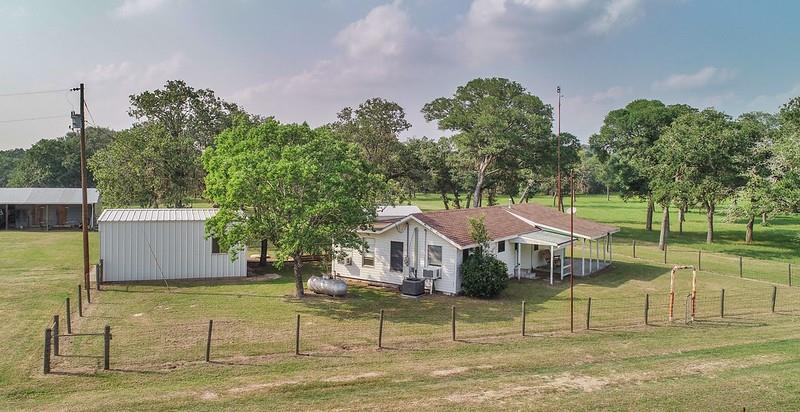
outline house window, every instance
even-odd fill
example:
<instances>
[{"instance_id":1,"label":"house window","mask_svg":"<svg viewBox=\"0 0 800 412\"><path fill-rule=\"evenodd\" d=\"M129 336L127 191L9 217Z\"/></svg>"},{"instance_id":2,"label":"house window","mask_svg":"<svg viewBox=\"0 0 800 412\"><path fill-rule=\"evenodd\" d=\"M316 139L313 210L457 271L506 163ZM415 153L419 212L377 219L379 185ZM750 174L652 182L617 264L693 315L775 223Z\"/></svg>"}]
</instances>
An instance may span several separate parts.
<instances>
[{"instance_id":1,"label":"house window","mask_svg":"<svg viewBox=\"0 0 800 412\"><path fill-rule=\"evenodd\" d=\"M433 266L438 267L442 266L442 246L428 245L427 251L428 259L428 266Z\"/></svg>"},{"instance_id":2,"label":"house window","mask_svg":"<svg viewBox=\"0 0 800 412\"><path fill-rule=\"evenodd\" d=\"M404 250L404 246L403 242L392 241L390 244L390 270L396 272L403 272Z\"/></svg>"},{"instance_id":3,"label":"house window","mask_svg":"<svg viewBox=\"0 0 800 412\"><path fill-rule=\"evenodd\" d=\"M534 244L533 246L533 250L536 251L540 250L539 249L539 245L538 244Z\"/></svg>"},{"instance_id":4,"label":"house window","mask_svg":"<svg viewBox=\"0 0 800 412\"><path fill-rule=\"evenodd\" d=\"M497 244L497 251L498 253L502 253L505 252L506 246L506 242L504 241L499 241Z\"/></svg>"},{"instance_id":5,"label":"house window","mask_svg":"<svg viewBox=\"0 0 800 412\"><path fill-rule=\"evenodd\" d=\"M374 262L375 260L374 255L374 251L375 239L365 239L366 247L362 254L362 267L374 267Z\"/></svg>"},{"instance_id":6,"label":"house window","mask_svg":"<svg viewBox=\"0 0 800 412\"><path fill-rule=\"evenodd\" d=\"M220 247L219 242L217 238L212 237L211 239L212 243L212 254L216 254L223 253L220 251Z\"/></svg>"}]
</instances>

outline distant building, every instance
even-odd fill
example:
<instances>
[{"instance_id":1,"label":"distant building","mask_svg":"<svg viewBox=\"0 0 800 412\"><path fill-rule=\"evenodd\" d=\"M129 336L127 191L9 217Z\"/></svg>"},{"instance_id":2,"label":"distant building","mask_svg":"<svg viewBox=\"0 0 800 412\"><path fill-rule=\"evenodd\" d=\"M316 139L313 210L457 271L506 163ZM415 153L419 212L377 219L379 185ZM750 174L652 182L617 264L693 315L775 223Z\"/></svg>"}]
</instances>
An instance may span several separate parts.
<instances>
[{"instance_id":1,"label":"distant building","mask_svg":"<svg viewBox=\"0 0 800 412\"><path fill-rule=\"evenodd\" d=\"M0 229L8 230L13 229L17 230L38 229L46 230L55 229L79 229L81 225L82 194L80 188L0 188ZM99 206L100 196L98 190L93 187L87 190L89 213L88 219L90 228L94 228L96 221L96 211Z\"/></svg>"},{"instance_id":2,"label":"distant building","mask_svg":"<svg viewBox=\"0 0 800 412\"><path fill-rule=\"evenodd\" d=\"M205 237L205 222L217 213L217 209L105 209L98 220L103 281L110 282L173 280L182 279L201 279L235 277L243 277L247 275L246 251L239 251L232 260L226 250L222 250L215 239Z\"/></svg>"}]
</instances>

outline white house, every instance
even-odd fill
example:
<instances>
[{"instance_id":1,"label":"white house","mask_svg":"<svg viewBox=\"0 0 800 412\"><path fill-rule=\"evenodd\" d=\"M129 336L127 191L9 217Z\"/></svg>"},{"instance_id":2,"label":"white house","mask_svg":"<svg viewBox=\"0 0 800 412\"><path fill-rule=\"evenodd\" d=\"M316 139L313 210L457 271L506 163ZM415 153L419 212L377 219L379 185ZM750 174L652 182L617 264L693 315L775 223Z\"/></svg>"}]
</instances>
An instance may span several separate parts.
<instances>
[{"instance_id":1,"label":"white house","mask_svg":"<svg viewBox=\"0 0 800 412\"><path fill-rule=\"evenodd\" d=\"M346 257L332 262L332 272L339 277L358 279L381 284L400 285L405 277L429 275L437 279L433 281L435 290L450 294L458 293L461 289L460 266L476 245L470 235L470 219L482 216L492 242L491 247L497 258L506 263L510 276L535 278L539 274L548 276L552 285L556 276L563 278L572 274L584 276L602 269L610 264L612 257L612 235L620 229L573 216L574 239L586 256L570 264L565 252L570 243L570 216L548 207L528 203L514 205L426 212L401 210L408 213L401 216L398 210L380 211L372 229L359 232L369 247L364 251L344 249Z\"/></svg>"},{"instance_id":2,"label":"white house","mask_svg":"<svg viewBox=\"0 0 800 412\"><path fill-rule=\"evenodd\" d=\"M100 253L103 269L103 281L111 282L242 277L247 276L246 251L241 251L232 259L226 251L220 249L215 239L205 237L205 221L217 213L217 209L105 209L99 218Z\"/></svg>"}]
</instances>

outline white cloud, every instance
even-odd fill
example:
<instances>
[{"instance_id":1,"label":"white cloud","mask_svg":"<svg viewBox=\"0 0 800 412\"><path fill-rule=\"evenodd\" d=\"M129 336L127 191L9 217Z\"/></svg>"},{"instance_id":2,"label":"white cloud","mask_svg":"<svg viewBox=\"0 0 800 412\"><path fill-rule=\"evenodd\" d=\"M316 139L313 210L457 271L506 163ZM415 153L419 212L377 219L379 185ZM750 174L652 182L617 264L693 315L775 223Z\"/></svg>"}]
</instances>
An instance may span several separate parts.
<instances>
[{"instance_id":1,"label":"white cloud","mask_svg":"<svg viewBox=\"0 0 800 412\"><path fill-rule=\"evenodd\" d=\"M777 112L783 105L793 98L800 96L800 84L795 84L786 91L774 94L765 94L757 96L750 101L746 106L748 110L757 111L761 111L773 113Z\"/></svg>"},{"instance_id":2,"label":"white cloud","mask_svg":"<svg viewBox=\"0 0 800 412\"><path fill-rule=\"evenodd\" d=\"M707 66L693 73L687 73L673 74L662 80L657 81L653 84L653 88L659 90L682 90L694 88L701 88L709 85L723 83L735 77L735 73L728 69L711 66Z\"/></svg>"},{"instance_id":3,"label":"white cloud","mask_svg":"<svg viewBox=\"0 0 800 412\"><path fill-rule=\"evenodd\" d=\"M359 58L368 56L374 53L385 56L395 56L402 53L408 39L412 34L407 13L399 7L399 2L380 6L373 9L362 19L350 24L336 35L334 42L345 50L350 57Z\"/></svg>"},{"instance_id":4,"label":"white cloud","mask_svg":"<svg viewBox=\"0 0 800 412\"><path fill-rule=\"evenodd\" d=\"M78 78L83 79L87 82L96 83L113 83L127 86L146 87L151 86L155 83L162 82L177 74L183 65L185 59L182 53L175 53L164 60L148 64L134 64L128 61L118 62L120 63L97 64L90 70L78 73Z\"/></svg>"},{"instance_id":5,"label":"white cloud","mask_svg":"<svg viewBox=\"0 0 800 412\"><path fill-rule=\"evenodd\" d=\"M631 87L614 86L605 90L597 92L592 95L590 99L593 102L598 102L613 101L621 99L631 95L633 91Z\"/></svg>"},{"instance_id":6,"label":"white cloud","mask_svg":"<svg viewBox=\"0 0 800 412\"><path fill-rule=\"evenodd\" d=\"M576 37L604 35L633 21L641 15L643 6L641 0L475 0L471 4L462 25L455 35L455 44L463 49L463 56L471 63L479 64L503 56L513 56L519 53L524 47L539 46L557 41L568 41Z\"/></svg>"},{"instance_id":7,"label":"white cloud","mask_svg":"<svg viewBox=\"0 0 800 412\"><path fill-rule=\"evenodd\" d=\"M169 0L124 0L121 4L113 10L112 14L117 17L122 18L130 18L154 12L164 6Z\"/></svg>"}]
</instances>

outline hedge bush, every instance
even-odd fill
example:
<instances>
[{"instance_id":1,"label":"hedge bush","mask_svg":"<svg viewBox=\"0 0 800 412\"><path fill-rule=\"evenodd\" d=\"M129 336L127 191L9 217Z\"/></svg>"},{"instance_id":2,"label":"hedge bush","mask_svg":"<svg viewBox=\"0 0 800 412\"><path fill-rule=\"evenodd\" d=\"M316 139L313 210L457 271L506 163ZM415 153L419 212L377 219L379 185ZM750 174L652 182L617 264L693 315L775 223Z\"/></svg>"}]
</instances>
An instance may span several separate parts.
<instances>
[{"instance_id":1,"label":"hedge bush","mask_svg":"<svg viewBox=\"0 0 800 412\"><path fill-rule=\"evenodd\" d=\"M507 271L507 265L490 254L478 253L468 257L462 266L462 288L465 295L474 297L487 298L491 298L496 296L506 288L508 279Z\"/></svg>"}]
</instances>

